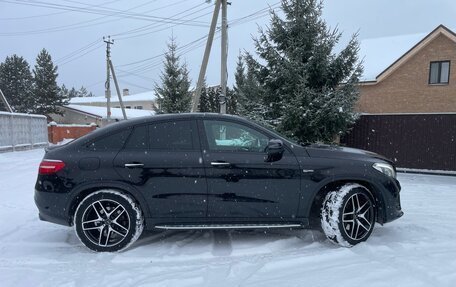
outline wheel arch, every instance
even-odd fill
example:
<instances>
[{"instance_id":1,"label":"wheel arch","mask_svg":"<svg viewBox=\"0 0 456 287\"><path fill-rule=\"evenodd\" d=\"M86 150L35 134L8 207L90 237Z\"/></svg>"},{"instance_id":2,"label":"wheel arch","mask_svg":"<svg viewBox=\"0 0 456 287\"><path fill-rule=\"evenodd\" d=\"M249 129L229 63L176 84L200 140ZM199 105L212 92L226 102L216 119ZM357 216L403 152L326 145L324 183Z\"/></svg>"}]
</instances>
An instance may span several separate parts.
<instances>
[{"instance_id":1,"label":"wheel arch","mask_svg":"<svg viewBox=\"0 0 456 287\"><path fill-rule=\"evenodd\" d=\"M78 205L89 195L97 191L104 189L111 189L119 191L124 193L132 197L139 205L145 217L149 217L150 211L147 203L143 196L135 189L125 184L117 182L112 182L109 181L105 182L87 183L76 188L71 192L70 200L68 200L68 204L66 208L69 225L72 226L73 224L73 218Z\"/></svg>"},{"instance_id":2,"label":"wheel arch","mask_svg":"<svg viewBox=\"0 0 456 287\"><path fill-rule=\"evenodd\" d=\"M372 197L375 203L376 211L376 222L383 224L385 216L384 213L385 212L383 195L379 188L375 184L368 180L364 179L342 178L334 179L324 183L320 184L313 196L312 200L309 204L308 209L309 210L308 215L311 225L319 225L320 212L325 196L331 191L333 191L348 183L355 183L359 184L363 186L368 190Z\"/></svg>"}]
</instances>

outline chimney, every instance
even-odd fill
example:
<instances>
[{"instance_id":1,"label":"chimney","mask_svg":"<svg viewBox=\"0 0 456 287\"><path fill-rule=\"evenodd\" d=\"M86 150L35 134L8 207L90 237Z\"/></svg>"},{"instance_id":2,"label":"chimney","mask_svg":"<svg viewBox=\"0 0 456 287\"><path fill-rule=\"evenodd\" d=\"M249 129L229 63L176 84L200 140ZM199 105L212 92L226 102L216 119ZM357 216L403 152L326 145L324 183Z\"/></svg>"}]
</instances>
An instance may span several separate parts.
<instances>
[{"instance_id":1,"label":"chimney","mask_svg":"<svg viewBox=\"0 0 456 287\"><path fill-rule=\"evenodd\" d=\"M129 89L125 88L124 90L123 88L123 96L128 96L129 94Z\"/></svg>"}]
</instances>

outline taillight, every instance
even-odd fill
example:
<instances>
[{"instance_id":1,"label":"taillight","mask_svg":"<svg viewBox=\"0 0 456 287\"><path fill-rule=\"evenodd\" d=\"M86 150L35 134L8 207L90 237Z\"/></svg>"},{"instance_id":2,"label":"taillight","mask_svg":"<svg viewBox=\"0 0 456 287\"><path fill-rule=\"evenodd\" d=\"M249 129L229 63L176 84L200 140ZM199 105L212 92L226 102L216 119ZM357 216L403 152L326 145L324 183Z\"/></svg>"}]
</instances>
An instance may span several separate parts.
<instances>
[{"instance_id":1,"label":"taillight","mask_svg":"<svg viewBox=\"0 0 456 287\"><path fill-rule=\"evenodd\" d=\"M39 175L48 175L53 174L59 171L65 167L65 163L63 161L57 160L44 160L40 163L39 170Z\"/></svg>"}]
</instances>

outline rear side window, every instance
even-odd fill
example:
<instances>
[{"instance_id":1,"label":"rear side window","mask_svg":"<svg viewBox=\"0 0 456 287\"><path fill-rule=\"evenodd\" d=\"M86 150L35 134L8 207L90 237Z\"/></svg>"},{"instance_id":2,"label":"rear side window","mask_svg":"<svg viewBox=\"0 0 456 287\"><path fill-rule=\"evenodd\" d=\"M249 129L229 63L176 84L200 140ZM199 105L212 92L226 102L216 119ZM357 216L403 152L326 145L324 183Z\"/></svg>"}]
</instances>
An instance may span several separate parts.
<instances>
[{"instance_id":1,"label":"rear side window","mask_svg":"<svg viewBox=\"0 0 456 287\"><path fill-rule=\"evenodd\" d=\"M132 130L129 129L109 135L103 137L95 140L88 144L87 147L89 150L96 151L116 151L121 149L124 145L131 131Z\"/></svg>"},{"instance_id":2,"label":"rear side window","mask_svg":"<svg viewBox=\"0 0 456 287\"><path fill-rule=\"evenodd\" d=\"M194 149L194 144L192 139L194 131L191 121L176 121L174 122L165 122L153 124L149 126L149 133L150 149L171 150L190 150Z\"/></svg>"},{"instance_id":3,"label":"rear side window","mask_svg":"<svg viewBox=\"0 0 456 287\"><path fill-rule=\"evenodd\" d=\"M149 147L148 126L143 125L145 126L139 126L135 127L126 145L126 149L136 149L144 150L149 148Z\"/></svg>"}]
</instances>

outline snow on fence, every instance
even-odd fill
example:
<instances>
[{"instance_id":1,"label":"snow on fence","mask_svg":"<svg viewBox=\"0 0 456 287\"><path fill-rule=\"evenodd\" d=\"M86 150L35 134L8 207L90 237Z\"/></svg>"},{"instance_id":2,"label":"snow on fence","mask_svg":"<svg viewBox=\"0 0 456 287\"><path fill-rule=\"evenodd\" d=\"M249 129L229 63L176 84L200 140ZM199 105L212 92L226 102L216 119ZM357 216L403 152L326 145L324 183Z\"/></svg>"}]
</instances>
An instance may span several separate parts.
<instances>
[{"instance_id":1,"label":"snow on fence","mask_svg":"<svg viewBox=\"0 0 456 287\"><path fill-rule=\"evenodd\" d=\"M0 151L11 151L46 146L48 145L47 118L43 115L36 115L16 113L0 112Z\"/></svg>"}]
</instances>

